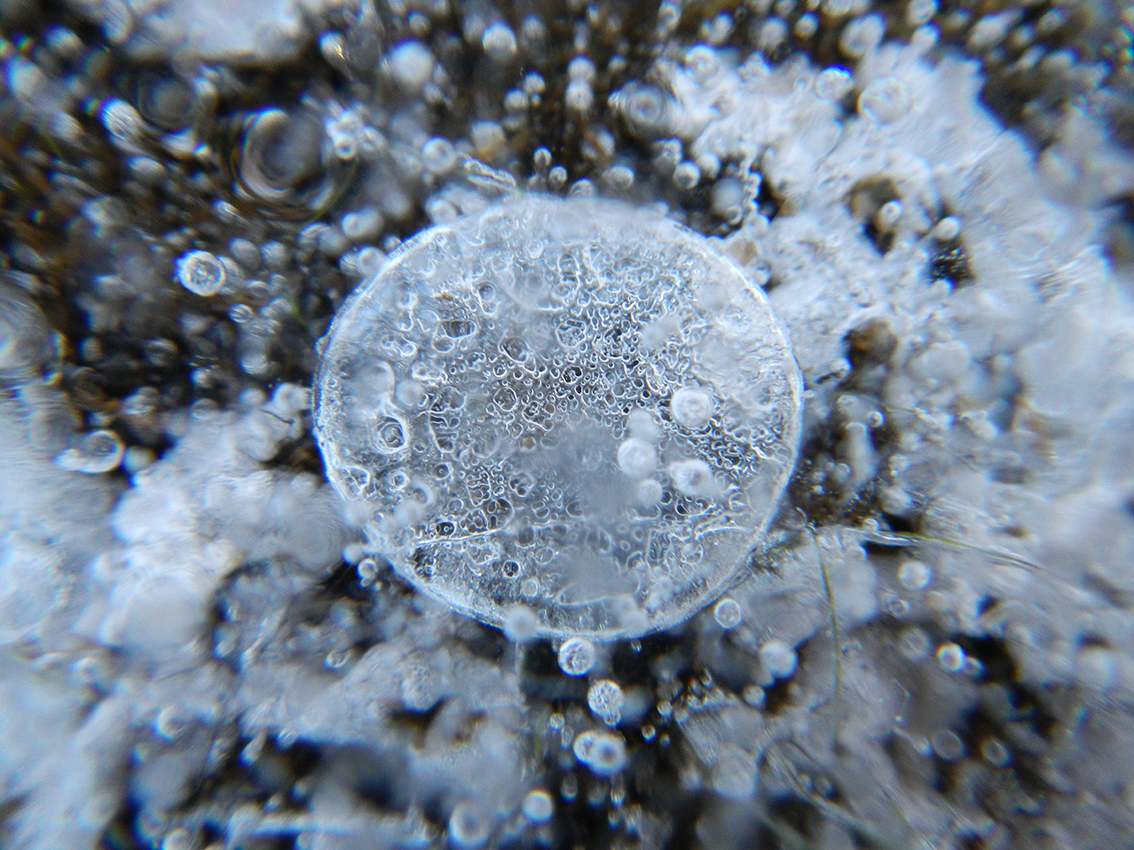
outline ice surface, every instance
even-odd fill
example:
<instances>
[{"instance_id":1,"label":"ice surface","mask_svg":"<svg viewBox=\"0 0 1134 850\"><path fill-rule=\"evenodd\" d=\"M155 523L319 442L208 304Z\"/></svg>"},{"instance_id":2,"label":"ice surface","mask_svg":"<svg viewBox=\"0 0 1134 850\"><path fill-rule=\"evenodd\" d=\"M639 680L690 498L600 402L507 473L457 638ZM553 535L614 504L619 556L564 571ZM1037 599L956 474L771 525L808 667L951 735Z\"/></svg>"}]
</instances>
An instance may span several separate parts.
<instances>
[{"instance_id":1,"label":"ice surface","mask_svg":"<svg viewBox=\"0 0 1134 850\"><path fill-rule=\"evenodd\" d=\"M534 611L543 634L613 637L664 627L686 618L717 594L759 542L793 466L799 438L799 377L785 335L758 289L704 242L666 221L611 202L532 199L504 202L481 215L433 228L408 243L343 307L330 333L317 385L316 428L332 482L364 518L371 546L420 588L493 623L502 623L506 608L522 603Z\"/></svg>"}]
</instances>

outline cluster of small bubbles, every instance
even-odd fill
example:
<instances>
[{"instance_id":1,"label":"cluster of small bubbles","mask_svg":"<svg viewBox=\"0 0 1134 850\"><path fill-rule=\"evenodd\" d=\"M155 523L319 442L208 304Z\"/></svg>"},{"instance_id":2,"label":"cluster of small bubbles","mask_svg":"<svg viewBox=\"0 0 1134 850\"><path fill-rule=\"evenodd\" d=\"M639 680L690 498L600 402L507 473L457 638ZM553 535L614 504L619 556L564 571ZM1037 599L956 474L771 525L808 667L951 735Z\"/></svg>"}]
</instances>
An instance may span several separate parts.
<instances>
[{"instance_id":1,"label":"cluster of small bubbles","mask_svg":"<svg viewBox=\"0 0 1134 850\"><path fill-rule=\"evenodd\" d=\"M540 824L548 822L554 813L554 803L550 794L541 789L535 789L526 795L521 805L521 811L525 818L532 823Z\"/></svg>"},{"instance_id":2,"label":"cluster of small bubbles","mask_svg":"<svg viewBox=\"0 0 1134 850\"><path fill-rule=\"evenodd\" d=\"M594 643L587 638L575 636L567 639L560 645L557 655L558 665L565 675L577 677L586 675L592 668L596 660L596 649Z\"/></svg>"},{"instance_id":3,"label":"cluster of small bubbles","mask_svg":"<svg viewBox=\"0 0 1134 850\"><path fill-rule=\"evenodd\" d=\"M624 739L616 733L597 730L586 730L576 736L573 746L573 752L576 758L598 776L611 777L621 773L627 763L627 752Z\"/></svg>"},{"instance_id":4,"label":"cluster of small bubbles","mask_svg":"<svg viewBox=\"0 0 1134 850\"><path fill-rule=\"evenodd\" d=\"M593 682L588 690L587 701L592 712L608 726L615 726L619 723L625 699L624 692L618 684L610 680L603 680Z\"/></svg>"},{"instance_id":5,"label":"cluster of small bubbles","mask_svg":"<svg viewBox=\"0 0 1134 850\"><path fill-rule=\"evenodd\" d=\"M202 250L194 250L179 257L175 264L175 278L180 285L191 292L205 297L214 295L224 287L227 279L227 272L223 261L210 252Z\"/></svg>"},{"instance_id":6,"label":"cluster of small bubbles","mask_svg":"<svg viewBox=\"0 0 1134 850\"><path fill-rule=\"evenodd\" d=\"M90 474L99 474L109 472L118 468L122 461L125 449L122 439L112 430L97 430L86 434L81 438L78 445L66 450L56 457L56 465L65 470Z\"/></svg>"},{"instance_id":7,"label":"cluster of small bubbles","mask_svg":"<svg viewBox=\"0 0 1134 850\"><path fill-rule=\"evenodd\" d=\"M798 657L793 647L785 642L777 640L771 640L762 645L759 650L759 657L764 669L768 675L775 679L785 679L794 676L798 663Z\"/></svg>"},{"instance_id":8,"label":"cluster of small bubbles","mask_svg":"<svg viewBox=\"0 0 1134 850\"><path fill-rule=\"evenodd\" d=\"M727 630L730 630L737 627L742 621L742 609L737 601L728 597L724 597L715 606L713 610L714 618L720 627Z\"/></svg>"},{"instance_id":9,"label":"cluster of small bubbles","mask_svg":"<svg viewBox=\"0 0 1134 850\"><path fill-rule=\"evenodd\" d=\"M375 550L417 585L523 637L528 620L506 621L512 610L532 611L540 634L616 635L637 633L691 613L741 562L768 519L794 460L798 437L798 373L774 317L746 278L699 243L656 216L608 202L527 198L422 233L354 296L337 318L323 356L315 425L331 479L348 500L370 503L374 518L367 530ZM722 345L751 350L752 376L717 366ZM593 183L580 180L571 194L594 191ZM537 169L550 165L548 152L536 151ZM727 321L716 312L725 304L737 314ZM684 575L691 564L711 578ZM701 528L712 529L712 543L701 542ZM596 229L607 215L619 226Z\"/></svg>"}]
</instances>

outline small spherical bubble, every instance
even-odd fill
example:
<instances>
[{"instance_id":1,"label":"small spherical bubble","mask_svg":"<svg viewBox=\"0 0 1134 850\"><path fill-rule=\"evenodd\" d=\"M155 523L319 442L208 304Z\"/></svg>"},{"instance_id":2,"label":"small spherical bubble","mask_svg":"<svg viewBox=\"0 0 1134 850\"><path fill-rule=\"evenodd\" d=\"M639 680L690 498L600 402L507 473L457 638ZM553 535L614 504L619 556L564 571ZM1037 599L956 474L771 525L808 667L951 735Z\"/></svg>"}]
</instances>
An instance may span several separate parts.
<instances>
[{"instance_id":1,"label":"small spherical bubble","mask_svg":"<svg viewBox=\"0 0 1134 850\"><path fill-rule=\"evenodd\" d=\"M1011 761L1011 754L1009 750L1002 742L995 738L987 738L981 745L981 756L986 762L995 767L1002 768L1008 766Z\"/></svg>"},{"instance_id":2,"label":"small spherical bubble","mask_svg":"<svg viewBox=\"0 0 1134 850\"><path fill-rule=\"evenodd\" d=\"M503 630L506 637L513 643L525 643L535 638L538 632L538 619L532 609L526 606L513 606L504 614Z\"/></svg>"},{"instance_id":3,"label":"small spherical bubble","mask_svg":"<svg viewBox=\"0 0 1134 850\"><path fill-rule=\"evenodd\" d=\"M77 447L66 450L56 458L56 465L66 470L88 474L99 474L112 471L120 466L125 450L122 441L112 430L97 430L84 436Z\"/></svg>"},{"instance_id":4,"label":"small spherical bubble","mask_svg":"<svg viewBox=\"0 0 1134 850\"><path fill-rule=\"evenodd\" d=\"M539 147L533 153L533 165L536 171L542 173L546 172L551 165L552 161L552 153L545 147Z\"/></svg>"},{"instance_id":5,"label":"small spherical bubble","mask_svg":"<svg viewBox=\"0 0 1134 850\"><path fill-rule=\"evenodd\" d=\"M449 140L439 137L431 137L423 146L421 155L422 163L429 172L436 175L444 175L451 171L457 163L457 153L453 145Z\"/></svg>"},{"instance_id":6,"label":"small spherical bubble","mask_svg":"<svg viewBox=\"0 0 1134 850\"><path fill-rule=\"evenodd\" d=\"M798 662L797 654L789 644L778 640L772 640L760 647L759 656L766 672L775 679L781 679L790 678L795 672Z\"/></svg>"},{"instance_id":7,"label":"small spherical bubble","mask_svg":"<svg viewBox=\"0 0 1134 850\"><path fill-rule=\"evenodd\" d=\"M554 804L552 798L545 790L533 790L526 795L521 805L521 810L525 818L532 823L541 824L550 820L554 812Z\"/></svg>"},{"instance_id":8,"label":"small spherical bubble","mask_svg":"<svg viewBox=\"0 0 1134 850\"><path fill-rule=\"evenodd\" d=\"M959 218L955 216L948 216L937 223L931 232L932 237L941 242L950 242L958 238L961 228L961 223Z\"/></svg>"},{"instance_id":9,"label":"small spherical bubble","mask_svg":"<svg viewBox=\"0 0 1134 850\"><path fill-rule=\"evenodd\" d=\"M518 115L526 111L530 104L528 96L522 90L516 89L512 89L505 95L504 102L505 111L513 115Z\"/></svg>"},{"instance_id":10,"label":"small spherical bubble","mask_svg":"<svg viewBox=\"0 0 1134 850\"><path fill-rule=\"evenodd\" d=\"M810 39L818 31L818 19L816 15L809 13L802 16L798 19L793 27L793 32L798 39L805 40Z\"/></svg>"},{"instance_id":11,"label":"small spherical bubble","mask_svg":"<svg viewBox=\"0 0 1134 850\"><path fill-rule=\"evenodd\" d=\"M223 262L210 252L202 250L195 250L182 255L175 264L175 275L177 280L185 289L202 296L213 296L226 284L227 272Z\"/></svg>"},{"instance_id":12,"label":"small spherical bubble","mask_svg":"<svg viewBox=\"0 0 1134 850\"><path fill-rule=\"evenodd\" d=\"M737 178L726 177L719 180L714 184L710 194L710 208L715 215L727 221L739 220L743 213L743 206L745 198L745 193L743 185Z\"/></svg>"},{"instance_id":13,"label":"small spherical bubble","mask_svg":"<svg viewBox=\"0 0 1134 850\"><path fill-rule=\"evenodd\" d=\"M675 488L681 493L686 496L698 498L713 498L720 494L721 487L708 464L704 461L697 458L679 460L669 465L668 472Z\"/></svg>"},{"instance_id":14,"label":"small spherical bubble","mask_svg":"<svg viewBox=\"0 0 1134 850\"><path fill-rule=\"evenodd\" d=\"M142 133L145 125L141 116L134 107L120 99L111 99L104 103L100 112L100 120L109 133L116 139L125 141L137 139Z\"/></svg>"},{"instance_id":15,"label":"small spherical bubble","mask_svg":"<svg viewBox=\"0 0 1134 850\"><path fill-rule=\"evenodd\" d=\"M460 214L457 208L448 198L440 197L431 197L426 202L425 207L425 211L431 222L435 224L446 224L457 220Z\"/></svg>"},{"instance_id":16,"label":"small spherical bubble","mask_svg":"<svg viewBox=\"0 0 1134 850\"><path fill-rule=\"evenodd\" d=\"M720 600L714 608L713 612L716 622L724 629L729 630L734 628L740 624L742 620L742 610L738 602L731 598L726 597Z\"/></svg>"},{"instance_id":17,"label":"small spherical bubble","mask_svg":"<svg viewBox=\"0 0 1134 850\"><path fill-rule=\"evenodd\" d=\"M616 188L622 190L627 190L633 185L635 177L633 170L625 166L614 166L606 171L606 178L609 183Z\"/></svg>"},{"instance_id":18,"label":"small spherical bubble","mask_svg":"<svg viewBox=\"0 0 1134 850\"><path fill-rule=\"evenodd\" d=\"M593 90L590 82L583 79L575 79L568 84L564 96L564 103L569 110L580 114L588 112L593 104L594 100Z\"/></svg>"},{"instance_id":19,"label":"small spherical bubble","mask_svg":"<svg viewBox=\"0 0 1134 850\"><path fill-rule=\"evenodd\" d=\"M557 654L558 662L561 669L567 676L582 676L589 672L596 660L596 647L590 640L580 637L571 637L564 641L560 647Z\"/></svg>"},{"instance_id":20,"label":"small spherical bubble","mask_svg":"<svg viewBox=\"0 0 1134 850\"><path fill-rule=\"evenodd\" d=\"M664 494L664 488L660 481L652 478L648 478L638 482L635 491L635 499L638 504L646 507L658 504L661 501Z\"/></svg>"},{"instance_id":21,"label":"small spherical bubble","mask_svg":"<svg viewBox=\"0 0 1134 850\"><path fill-rule=\"evenodd\" d=\"M824 100L838 101L854 88L853 76L845 69L841 67L829 67L820 73L815 80L815 91L817 96Z\"/></svg>"},{"instance_id":22,"label":"small spherical bubble","mask_svg":"<svg viewBox=\"0 0 1134 850\"><path fill-rule=\"evenodd\" d=\"M678 164L678 166L674 169L673 178L674 185L679 189L686 190L691 189L699 183L701 175L700 170L695 163L687 161Z\"/></svg>"},{"instance_id":23,"label":"small spherical bubble","mask_svg":"<svg viewBox=\"0 0 1134 850\"><path fill-rule=\"evenodd\" d=\"M927 23L937 14L938 6L936 0L909 0L906 7L906 14L905 16L907 24L913 27L919 27Z\"/></svg>"},{"instance_id":24,"label":"small spherical bubble","mask_svg":"<svg viewBox=\"0 0 1134 850\"><path fill-rule=\"evenodd\" d=\"M653 473L657 467L657 453L653 445L643 439L632 437L621 444L618 449L617 462L621 471L630 478L636 480L645 478Z\"/></svg>"},{"instance_id":25,"label":"small spherical bubble","mask_svg":"<svg viewBox=\"0 0 1134 850\"><path fill-rule=\"evenodd\" d=\"M367 246L359 249L357 256L357 266L359 271L363 278L368 279L377 274L385 263L386 255L379 249L373 246Z\"/></svg>"},{"instance_id":26,"label":"small spherical bubble","mask_svg":"<svg viewBox=\"0 0 1134 850\"><path fill-rule=\"evenodd\" d=\"M910 560L905 562L899 567L898 576L900 583L908 590L917 592L923 590L928 586L932 579L933 572L931 567L923 562L916 560Z\"/></svg>"},{"instance_id":27,"label":"small spherical bubble","mask_svg":"<svg viewBox=\"0 0 1134 850\"><path fill-rule=\"evenodd\" d=\"M937 659L941 666L946 672L953 673L958 673L964 670L967 656L964 650L958 644L951 642L947 642L940 645L936 654Z\"/></svg>"},{"instance_id":28,"label":"small spherical bubble","mask_svg":"<svg viewBox=\"0 0 1134 850\"><path fill-rule=\"evenodd\" d=\"M462 850L472 850L484 846L492 832L493 820L490 812L470 801L463 801L455 806L449 820L449 837L453 846Z\"/></svg>"},{"instance_id":29,"label":"small spherical bubble","mask_svg":"<svg viewBox=\"0 0 1134 850\"><path fill-rule=\"evenodd\" d=\"M502 64L508 62L515 56L517 49L517 40L512 30L505 22L496 22L485 29L482 38L482 46L486 53L495 61Z\"/></svg>"},{"instance_id":30,"label":"small spherical bubble","mask_svg":"<svg viewBox=\"0 0 1134 850\"><path fill-rule=\"evenodd\" d=\"M499 123L491 121L481 121L473 124L470 130L470 139L477 155L485 159L492 159L504 146L506 142L506 137L503 129Z\"/></svg>"},{"instance_id":31,"label":"small spherical bubble","mask_svg":"<svg viewBox=\"0 0 1134 850\"><path fill-rule=\"evenodd\" d=\"M627 429L631 436L638 438L652 444L661 439L663 432L655 415L650 411L642 409L636 409L629 412L627 416Z\"/></svg>"},{"instance_id":32,"label":"small spherical bubble","mask_svg":"<svg viewBox=\"0 0 1134 850\"><path fill-rule=\"evenodd\" d=\"M742 692L742 697L748 706L759 709L764 706L766 698L766 693L764 688L754 684L746 685Z\"/></svg>"},{"instance_id":33,"label":"small spherical bubble","mask_svg":"<svg viewBox=\"0 0 1134 850\"><path fill-rule=\"evenodd\" d=\"M964 742L956 732L950 729L940 729L934 735L931 742L935 754L944 761L951 762L959 761L965 754Z\"/></svg>"},{"instance_id":34,"label":"small spherical bubble","mask_svg":"<svg viewBox=\"0 0 1134 850\"><path fill-rule=\"evenodd\" d=\"M352 241L357 242L364 241L375 238L380 234L383 223L382 217L379 211L371 206L360 210L344 214L340 225L344 235Z\"/></svg>"},{"instance_id":35,"label":"small spherical bubble","mask_svg":"<svg viewBox=\"0 0 1134 850\"><path fill-rule=\"evenodd\" d=\"M678 425L691 430L698 430L705 427L709 422L713 413L713 400L710 394L697 387L684 387L679 389L673 394L670 404L670 414L672 418Z\"/></svg>"},{"instance_id":36,"label":"small spherical bubble","mask_svg":"<svg viewBox=\"0 0 1134 850\"><path fill-rule=\"evenodd\" d=\"M543 94L546 89L546 84L543 77L538 73L533 71L526 74L522 82L523 91L530 96L537 96Z\"/></svg>"},{"instance_id":37,"label":"small spherical bubble","mask_svg":"<svg viewBox=\"0 0 1134 850\"><path fill-rule=\"evenodd\" d=\"M875 51L880 44L885 32L885 24L881 17L873 14L865 17L849 22L840 34L839 45L843 53L850 58L859 59Z\"/></svg>"},{"instance_id":38,"label":"small spherical bubble","mask_svg":"<svg viewBox=\"0 0 1134 850\"><path fill-rule=\"evenodd\" d=\"M889 124L907 116L912 104L909 90L905 83L896 77L886 76L875 80L859 95L858 110L872 120L880 124Z\"/></svg>"},{"instance_id":39,"label":"small spherical bubble","mask_svg":"<svg viewBox=\"0 0 1134 850\"><path fill-rule=\"evenodd\" d=\"M710 151L704 151L696 156L694 160L702 175L705 179L712 180L718 176L722 165L719 157L714 153Z\"/></svg>"},{"instance_id":40,"label":"small spherical bubble","mask_svg":"<svg viewBox=\"0 0 1134 850\"><path fill-rule=\"evenodd\" d=\"M892 200L882 205L878 212L875 219L875 223L878 229L883 232L891 232L896 229L901 218L903 210L901 202L897 200Z\"/></svg>"},{"instance_id":41,"label":"small spherical bubble","mask_svg":"<svg viewBox=\"0 0 1134 850\"><path fill-rule=\"evenodd\" d=\"M594 64L590 59L584 56L577 56L569 63L568 70L568 76L569 80L581 80L589 83L594 80L596 71Z\"/></svg>"},{"instance_id":42,"label":"small spherical bubble","mask_svg":"<svg viewBox=\"0 0 1134 850\"><path fill-rule=\"evenodd\" d=\"M600 680L593 683L588 690L587 702L592 712L608 726L616 726L621 718L621 712L624 702L624 693L618 684L609 680Z\"/></svg>"},{"instance_id":43,"label":"small spherical bubble","mask_svg":"<svg viewBox=\"0 0 1134 850\"><path fill-rule=\"evenodd\" d=\"M685 66L696 81L703 84L711 80L720 70L720 59L716 51L706 45L698 45L689 49L685 57Z\"/></svg>"},{"instance_id":44,"label":"small spherical bubble","mask_svg":"<svg viewBox=\"0 0 1134 850\"><path fill-rule=\"evenodd\" d=\"M597 775L606 777L618 775L625 766L627 758L625 742L619 735L605 731L586 730L577 736L573 745L573 751L577 759L588 767Z\"/></svg>"},{"instance_id":45,"label":"small spherical bubble","mask_svg":"<svg viewBox=\"0 0 1134 850\"><path fill-rule=\"evenodd\" d=\"M435 58L429 49L418 40L407 40L396 46L386 58L386 64L392 77L399 87L410 93L419 93L432 76L435 65Z\"/></svg>"},{"instance_id":46,"label":"small spherical bubble","mask_svg":"<svg viewBox=\"0 0 1134 850\"><path fill-rule=\"evenodd\" d=\"M567 169L561 165L556 165L549 170L548 177L548 183L551 188L556 189L560 189L566 184L568 177Z\"/></svg>"}]
</instances>

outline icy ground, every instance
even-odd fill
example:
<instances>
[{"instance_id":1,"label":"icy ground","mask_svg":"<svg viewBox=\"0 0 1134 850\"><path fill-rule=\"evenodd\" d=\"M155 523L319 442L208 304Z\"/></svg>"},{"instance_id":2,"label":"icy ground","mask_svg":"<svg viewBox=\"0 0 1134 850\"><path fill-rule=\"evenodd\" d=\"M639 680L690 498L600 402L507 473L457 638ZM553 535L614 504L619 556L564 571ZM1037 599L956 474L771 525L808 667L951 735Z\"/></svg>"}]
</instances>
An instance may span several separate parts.
<instances>
[{"instance_id":1,"label":"icy ground","mask_svg":"<svg viewBox=\"0 0 1134 850\"><path fill-rule=\"evenodd\" d=\"M1115 9L1053 5L980 16L915 0L894 12L851 2L736 4L701 23L662 3L642 36L656 48L640 66L608 6L565 5L566 28L549 16L443 3L326 6L268 5L288 16L264 49L237 27L212 42L188 3L172 2L168 18L130 3L74 3L83 18L56 25L20 8L4 18L2 109L8 123L5 266L0 317L0 845L15 848L751 847L1122 848L1134 833L1134 286L1118 201L1134 192L1134 158L1116 139L1106 74L1054 40L1085 8L1099 27ZM721 602L667 632L607 645L531 640L523 628L490 629L416 593L372 556L324 477L310 433L310 386L318 339L346 292L413 231L484 206L504 191L605 194L662 206L748 270L787 326L805 381L805 448L771 538ZM1021 129L1006 129L981 87L1006 64L1049 85L1027 107L1064 85L1062 109L1022 108ZM237 73L242 61L271 67L276 46L318 36L309 86ZM467 95L461 61L477 69Z\"/></svg>"}]
</instances>

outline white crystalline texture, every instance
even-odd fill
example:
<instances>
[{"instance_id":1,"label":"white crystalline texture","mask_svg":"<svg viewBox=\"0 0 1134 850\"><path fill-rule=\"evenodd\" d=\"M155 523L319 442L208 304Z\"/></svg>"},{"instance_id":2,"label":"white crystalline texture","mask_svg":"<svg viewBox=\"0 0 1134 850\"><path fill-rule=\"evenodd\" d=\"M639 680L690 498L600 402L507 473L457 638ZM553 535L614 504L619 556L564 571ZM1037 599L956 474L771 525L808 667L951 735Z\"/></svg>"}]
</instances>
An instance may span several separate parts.
<instances>
[{"instance_id":1,"label":"white crystalline texture","mask_svg":"<svg viewBox=\"0 0 1134 850\"><path fill-rule=\"evenodd\" d=\"M496 625L518 603L535 611L542 634L615 637L680 622L707 602L758 544L795 461L799 436L800 379L783 331L758 289L704 241L664 218L611 202L528 198L427 231L408 243L341 310L330 333L317 383L316 430L331 481L364 519L371 545L418 587ZM401 393L408 381L418 392Z\"/></svg>"}]
</instances>

